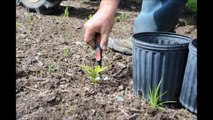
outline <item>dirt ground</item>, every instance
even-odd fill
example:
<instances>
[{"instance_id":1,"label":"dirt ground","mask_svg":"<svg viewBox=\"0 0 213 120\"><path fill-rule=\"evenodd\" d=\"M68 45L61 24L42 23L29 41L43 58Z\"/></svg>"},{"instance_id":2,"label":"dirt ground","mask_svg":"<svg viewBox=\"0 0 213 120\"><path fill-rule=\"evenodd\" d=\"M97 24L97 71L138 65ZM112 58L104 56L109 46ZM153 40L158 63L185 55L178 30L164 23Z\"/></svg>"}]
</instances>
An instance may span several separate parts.
<instances>
[{"instance_id":1,"label":"dirt ground","mask_svg":"<svg viewBox=\"0 0 213 120\"><path fill-rule=\"evenodd\" d=\"M69 4L69 17L63 18L64 2L61 5L60 11L51 15L42 15L35 13L26 11L26 9L20 6L16 6L16 23L17 25L16 34L16 114L18 120L91 120L197 120L197 116L183 107L165 108L161 110L153 111L148 103L138 97L133 95L132 84L133 84L131 75L132 65L132 60L131 56L115 52L111 50L103 51L103 66L109 66L109 69L102 74L105 79L95 86L89 80L84 72L78 65L83 64L90 66L94 66L95 51L88 46L83 40L83 36L84 32L83 25L90 14L94 14L98 7L96 2L81 2L72 0ZM121 5L119 8L118 13L127 16L117 20L110 35L111 37L120 38L129 38L132 33L132 26L135 18L139 12L139 8L133 5L129 6ZM177 33L192 37L194 39L198 38L197 37L196 15L185 10L184 10L175 30ZM68 51L66 56L64 51Z\"/></svg>"}]
</instances>

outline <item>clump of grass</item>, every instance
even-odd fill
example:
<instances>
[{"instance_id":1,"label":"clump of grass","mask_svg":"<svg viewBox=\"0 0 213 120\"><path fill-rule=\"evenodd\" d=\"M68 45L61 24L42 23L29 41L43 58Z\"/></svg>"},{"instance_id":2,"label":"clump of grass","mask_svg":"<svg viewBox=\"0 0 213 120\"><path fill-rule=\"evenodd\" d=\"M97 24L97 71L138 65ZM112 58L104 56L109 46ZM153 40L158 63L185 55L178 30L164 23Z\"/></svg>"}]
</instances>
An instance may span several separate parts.
<instances>
[{"instance_id":1,"label":"clump of grass","mask_svg":"<svg viewBox=\"0 0 213 120\"><path fill-rule=\"evenodd\" d=\"M194 12L197 12L197 0L188 0L186 4L186 7L190 10Z\"/></svg>"},{"instance_id":2,"label":"clump of grass","mask_svg":"<svg viewBox=\"0 0 213 120\"><path fill-rule=\"evenodd\" d=\"M162 106L164 104L169 103L173 103L177 101L167 101L159 102L160 98L164 95L165 95L166 91L163 93L159 95L159 90L162 80L158 83L158 84L156 89L152 90L149 84L149 102L152 108L155 110L158 106Z\"/></svg>"},{"instance_id":3,"label":"clump of grass","mask_svg":"<svg viewBox=\"0 0 213 120\"><path fill-rule=\"evenodd\" d=\"M69 7L68 0L67 1L67 3L64 11L63 18L69 17Z\"/></svg>"},{"instance_id":4,"label":"clump of grass","mask_svg":"<svg viewBox=\"0 0 213 120\"><path fill-rule=\"evenodd\" d=\"M102 68L98 65L93 68L88 66L82 65L78 65L88 74L89 78L93 84L97 84L100 79L100 72L102 72L106 70L107 69L109 68L107 67L102 67Z\"/></svg>"},{"instance_id":5,"label":"clump of grass","mask_svg":"<svg viewBox=\"0 0 213 120\"><path fill-rule=\"evenodd\" d=\"M118 22L123 22L125 21L130 17L126 14L128 13L123 12L122 13L117 16L116 16L115 20Z\"/></svg>"},{"instance_id":6,"label":"clump of grass","mask_svg":"<svg viewBox=\"0 0 213 120\"><path fill-rule=\"evenodd\" d=\"M63 55L65 56L63 57L67 57L69 52L67 48L65 48L64 51Z\"/></svg>"}]
</instances>

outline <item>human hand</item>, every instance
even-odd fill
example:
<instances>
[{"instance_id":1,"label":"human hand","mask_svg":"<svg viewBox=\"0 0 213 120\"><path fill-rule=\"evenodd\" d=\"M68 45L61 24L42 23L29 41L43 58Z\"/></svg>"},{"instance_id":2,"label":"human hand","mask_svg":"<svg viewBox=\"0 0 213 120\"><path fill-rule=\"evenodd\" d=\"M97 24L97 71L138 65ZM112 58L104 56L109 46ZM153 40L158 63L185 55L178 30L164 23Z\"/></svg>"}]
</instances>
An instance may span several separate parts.
<instances>
[{"instance_id":1,"label":"human hand","mask_svg":"<svg viewBox=\"0 0 213 120\"><path fill-rule=\"evenodd\" d=\"M115 14L119 1L120 0L110 1L106 0L102 0L99 10L94 14L92 18L91 18L84 24L85 32L84 37L84 41L88 44L93 48L95 48L95 43L94 38L96 33L100 33L101 39L100 45L103 50L104 50L108 47L107 46L109 35L114 24L114 18Z\"/></svg>"}]
</instances>

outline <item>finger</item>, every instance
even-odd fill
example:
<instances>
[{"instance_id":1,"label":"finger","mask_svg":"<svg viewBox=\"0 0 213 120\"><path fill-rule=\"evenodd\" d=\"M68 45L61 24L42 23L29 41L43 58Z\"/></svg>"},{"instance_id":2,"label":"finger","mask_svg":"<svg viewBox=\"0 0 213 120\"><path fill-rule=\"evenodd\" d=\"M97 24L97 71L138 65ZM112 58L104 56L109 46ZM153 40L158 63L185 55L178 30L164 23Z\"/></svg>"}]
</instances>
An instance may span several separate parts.
<instances>
[{"instance_id":1,"label":"finger","mask_svg":"<svg viewBox=\"0 0 213 120\"><path fill-rule=\"evenodd\" d=\"M107 46L109 34L101 34L101 40L100 45L103 50L106 50L107 48Z\"/></svg>"},{"instance_id":2,"label":"finger","mask_svg":"<svg viewBox=\"0 0 213 120\"><path fill-rule=\"evenodd\" d=\"M86 30L88 31L85 31L84 37L84 41L93 48L95 48L95 43L94 38L95 32L93 32Z\"/></svg>"}]
</instances>

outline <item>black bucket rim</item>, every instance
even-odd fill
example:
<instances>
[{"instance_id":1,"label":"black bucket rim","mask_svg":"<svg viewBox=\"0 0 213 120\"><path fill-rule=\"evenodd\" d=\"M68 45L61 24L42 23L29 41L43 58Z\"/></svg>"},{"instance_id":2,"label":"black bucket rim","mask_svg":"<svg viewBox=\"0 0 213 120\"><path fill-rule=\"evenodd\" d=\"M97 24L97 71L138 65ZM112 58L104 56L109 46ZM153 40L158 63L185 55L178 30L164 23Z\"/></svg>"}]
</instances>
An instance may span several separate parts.
<instances>
[{"instance_id":1,"label":"black bucket rim","mask_svg":"<svg viewBox=\"0 0 213 120\"><path fill-rule=\"evenodd\" d=\"M190 42L191 40L192 42L192 38L187 36L171 32L161 32L159 31L155 32L144 32L136 33L132 35L132 42L134 46L134 42L136 46L144 45L144 47L147 46L147 49L149 47L160 49L160 48L164 49L165 48L173 50L175 49L179 49L183 48L183 49L187 48ZM186 43L174 44L160 44L152 43L141 41L137 39L135 39L139 36L142 36L140 35L149 36L160 36L158 35L163 36L161 35L171 37L177 38L181 39L180 38L186 41Z\"/></svg>"},{"instance_id":2,"label":"black bucket rim","mask_svg":"<svg viewBox=\"0 0 213 120\"><path fill-rule=\"evenodd\" d=\"M197 39L193 40L189 43L189 50L192 54L197 55Z\"/></svg>"}]
</instances>

